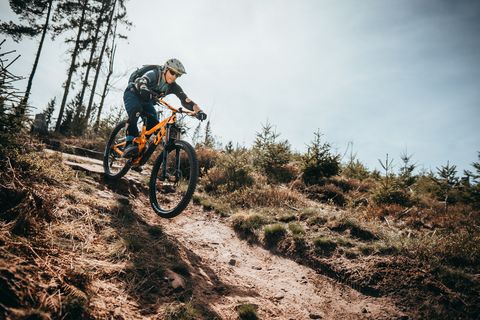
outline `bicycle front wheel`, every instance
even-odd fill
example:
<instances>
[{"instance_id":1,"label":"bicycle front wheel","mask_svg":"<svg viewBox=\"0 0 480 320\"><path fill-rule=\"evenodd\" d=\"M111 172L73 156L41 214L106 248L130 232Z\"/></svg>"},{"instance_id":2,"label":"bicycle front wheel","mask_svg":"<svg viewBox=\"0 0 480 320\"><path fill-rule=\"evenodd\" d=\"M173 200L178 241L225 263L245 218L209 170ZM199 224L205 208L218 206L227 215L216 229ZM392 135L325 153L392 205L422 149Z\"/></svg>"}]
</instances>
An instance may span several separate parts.
<instances>
[{"instance_id":1,"label":"bicycle front wheel","mask_svg":"<svg viewBox=\"0 0 480 320\"><path fill-rule=\"evenodd\" d=\"M198 178L198 163L194 148L188 143L178 139L174 144L166 147L156 160L151 173L149 189L150 197L150 202L154 211L160 216L164 218L173 218L183 211L190 201L195 190Z\"/></svg>"},{"instance_id":2,"label":"bicycle front wheel","mask_svg":"<svg viewBox=\"0 0 480 320\"><path fill-rule=\"evenodd\" d=\"M127 122L126 120L119 123L113 130L111 134L108 142L105 149L103 163L105 177L114 179L118 179L125 175L128 171L130 167L130 161L122 157L126 142L126 128Z\"/></svg>"}]
</instances>

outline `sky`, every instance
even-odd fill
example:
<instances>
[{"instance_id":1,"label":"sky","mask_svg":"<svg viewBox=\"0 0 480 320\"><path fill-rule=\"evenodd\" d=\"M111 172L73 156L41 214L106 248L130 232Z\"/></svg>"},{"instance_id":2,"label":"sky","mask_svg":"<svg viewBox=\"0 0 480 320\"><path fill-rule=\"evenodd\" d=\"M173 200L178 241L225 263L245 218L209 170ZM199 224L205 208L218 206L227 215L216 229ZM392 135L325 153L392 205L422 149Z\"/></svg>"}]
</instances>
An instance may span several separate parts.
<instances>
[{"instance_id":1,"label":"sky","mask_svg":"<svg viewBox=\"0 0 480 320\"><path fill-rule=\"evenodd\" d=\"M107 100L108 106L121 106L123 90L131 71L144 64L161 64L172 56L181 59L188 73L177 81L185 92L207 112L214 134L221 143L232 142L251 147L256 134L267 121L274 125L281 139L288 139L294 151L304 152L317 130L345 160L352 151L369 169L380 168L378 159L384 159L387 153L398 169L401 165L400 154L407 152L418 167L433 171L449 162L456 165L460 173L478 159L480 145L480 2L447 0L302 0L296 1L274 0L252 0L232 1L210 0L158 1L137 0L127 2L127 13L135 27L125 32L129 40L119 42L115 64L115 83L117 90L111 92ZM61 83L65 81L69 60L64 42L48 40L39 65L32 89L31 102L40 112L52 97L62 98ZM9 39L4 49L15 49L23 56L12 70L28 77L39 39L15 43ZM0 0L0 20L14 19L6 0ZM17 83L19 88L27 86L25 81ZM168 100L178 105L178 100L173 97Z\"/></svg>"}]
</instances>

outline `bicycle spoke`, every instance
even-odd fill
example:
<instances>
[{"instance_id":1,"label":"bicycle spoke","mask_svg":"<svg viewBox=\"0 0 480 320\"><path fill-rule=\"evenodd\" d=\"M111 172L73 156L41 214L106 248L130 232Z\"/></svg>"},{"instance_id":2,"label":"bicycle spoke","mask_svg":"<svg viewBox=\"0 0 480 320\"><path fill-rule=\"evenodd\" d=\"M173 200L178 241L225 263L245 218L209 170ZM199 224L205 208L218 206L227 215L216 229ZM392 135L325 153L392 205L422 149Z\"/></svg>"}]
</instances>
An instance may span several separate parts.
<instances>
[{"instance_id":1,"label":"bicycle spoke","mask_svg":"<svg viewBox=\"0 0 480 320\"><path fill-rule=\"evenodd\" d=\"M166 153L162 153L159 157L152 173L150 185L150 197L154 210L159 214L166 217L170 217L179 213L188 203L191 197L196 184L197 174L197 163L193 148L185 143L177 143L175 148Z\"/></svg>"},{"instance_id":2,"label":"bicycle spoke","mask_svg":"<svg viewBox=\"0 0 480 320\"><path fill-rule=\"evenodd\" d=\"M128 160L122 157L122 153L125 145L126 128L124 123L120 123L114 130L107 144L106 151L104 159L104 168L106 176L113 178L118 178L124 175L128 169L124 170L128 165Z\"/></svg>"}]
</instances>

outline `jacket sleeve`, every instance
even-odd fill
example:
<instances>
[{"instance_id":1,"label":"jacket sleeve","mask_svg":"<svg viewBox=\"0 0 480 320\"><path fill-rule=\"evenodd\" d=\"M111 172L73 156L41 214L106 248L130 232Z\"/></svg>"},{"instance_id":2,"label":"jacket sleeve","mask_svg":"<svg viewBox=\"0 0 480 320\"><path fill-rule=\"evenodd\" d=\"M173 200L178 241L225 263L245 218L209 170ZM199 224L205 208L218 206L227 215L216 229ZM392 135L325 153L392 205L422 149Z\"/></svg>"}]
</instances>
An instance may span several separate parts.
<instances>
[{"instance_id":1,"label":"jacket sleeve","mask_svg":"<svg viewBox=\"0 0 480 320\"><path fill-rule=\"evenodd\" d=\"M151 90L153 86L152 84L155 84L156 80L156 74L154 70L150 70L140 77L135 81L135 86L136 84L137 89L141 89L141 87L145 86L149 89Z\"/></svg>"},{"instance_id":2,"label":"jacket sleeve","mask_svg":"<svg viewBox=\"0 0 480 320\"><path fill-rule=\"evenodd\" d=\"M188 97L184 92L182 88L175 82L172 85L171 89L171 93L175 94L179 99L183 107L184 107L192 111L193 111L193 107L195 104L195 102L194 102L190 99Z\"/></svg>"}]
</instances>

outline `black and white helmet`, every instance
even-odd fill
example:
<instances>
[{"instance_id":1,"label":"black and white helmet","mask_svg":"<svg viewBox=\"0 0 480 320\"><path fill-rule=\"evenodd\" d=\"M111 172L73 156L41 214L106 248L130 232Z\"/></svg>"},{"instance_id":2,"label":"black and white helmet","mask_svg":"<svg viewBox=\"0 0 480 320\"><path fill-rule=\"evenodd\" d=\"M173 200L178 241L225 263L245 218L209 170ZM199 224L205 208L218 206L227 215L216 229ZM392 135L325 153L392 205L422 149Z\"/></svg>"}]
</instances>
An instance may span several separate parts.
<instances>
[{"instance_id":1,"label":"black and white helmet","mask_svg":"<svg viewBox=\"0 0 480 320\"><path fill-rule=\"evenodd\" d=\"M178 59L173 58L168 60L167 60L165 64L165 67L172 70L179 75L186 74L186 73L185 69L183 65Z\"/></svg>"}]
</instances>

